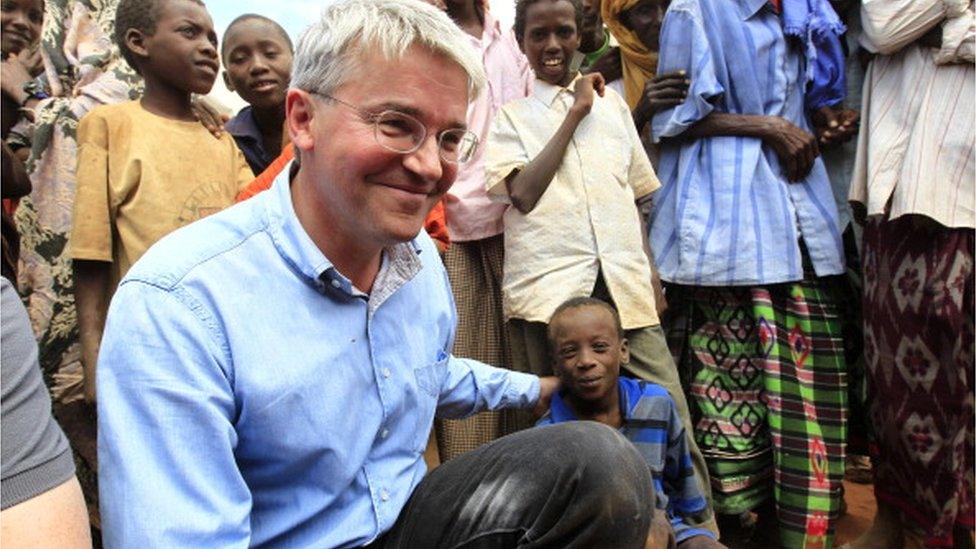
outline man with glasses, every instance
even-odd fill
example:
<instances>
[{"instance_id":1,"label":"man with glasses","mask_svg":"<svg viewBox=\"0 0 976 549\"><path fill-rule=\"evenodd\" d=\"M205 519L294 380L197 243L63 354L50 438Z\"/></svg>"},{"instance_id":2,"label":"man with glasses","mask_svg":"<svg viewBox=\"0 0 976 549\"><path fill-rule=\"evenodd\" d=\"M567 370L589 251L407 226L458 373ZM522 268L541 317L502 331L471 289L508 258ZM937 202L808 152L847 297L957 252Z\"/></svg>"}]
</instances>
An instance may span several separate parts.
<instances>
[{"instance_id":1,"label":"man with glasses","mask_svg":"<svg viewBox=\"0 0 976 549\"><path fill-rule=\"evenodd\" d=\"M422 456L435 415L458 418L484 409L544 406L558 383L450 356L456 319L445 272L430 238L420 231L424 219L479 144L465 127L466 107L485 82L479 60L446 15L415 0L351 0L331 6L304 34L296 51L286 116L298 166L281 174L270 191L172 234L154 247L127 273L112 302L98 365L101 505L107 547L293 546L298 547L467 547L472 546L641 547L649 530L653 496L649 472L637 452L617 432L597 424L555 426L511 435L449 462L427 475Z\"/></svg>"}]
</instances>

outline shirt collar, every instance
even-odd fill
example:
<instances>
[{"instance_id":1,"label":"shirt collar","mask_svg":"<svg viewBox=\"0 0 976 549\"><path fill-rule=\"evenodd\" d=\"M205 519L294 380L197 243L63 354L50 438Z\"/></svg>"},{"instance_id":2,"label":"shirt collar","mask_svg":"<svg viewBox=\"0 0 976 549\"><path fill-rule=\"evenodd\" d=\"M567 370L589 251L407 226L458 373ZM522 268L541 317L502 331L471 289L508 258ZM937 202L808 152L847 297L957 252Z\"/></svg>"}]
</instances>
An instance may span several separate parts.
<instances>
[{"instance_id":1,"label":"shirt collar","mask_svg":"<svg viewBox=\"0 0 976 549\"><path fill-rule=\"evenodd\" d=\"M363 296L362 292L358 292L349 279L340 273L312 240L302 226L295 213L290 191L290 179L291 163L274 179L266 204L266 211L269 230L275 246L281 256L308 282L321 290L331 287L352 296ZM384 251L384 263L374 285L373 293L383 292L381 302L416 274L422 267L418 256L422 250L416 238L409 242L398 244Z\"/></svg>"},{"instance_id":2,"label":"shirt collar","mask_svg":"<svg viewBox=\"0 0 976 549\"><path fill-rule=\"evenodd\" d=\"M254 118L252 107L249 106L244 108L234 117L225 124L225 130L235 137L247 137L259 142L262 138L261 133Z\"/></svg>"},{"instance_id":3,"label":"shirt collar","mask_svg":"<svg viewBox=\"0 0 976 549\"><path fill-rule=\"evenodd\" d=\"M533 81L533 95L547 106L551 106L560 92L564 91L571 94L576 81L583 76L578 71L567 87L550 84L538 78Z\"/></svg>"},{"instance_id":4,"label":"shirt collar","mask_svg":"<svg viewBox=\"0 0 976 549\"><path fill-rule=\"evenodd\" d=\"M768 5L768 0L740 0L739 8L743 20L746 20L754 16L766 5Z\"/></svg>"},{"instance_id":5,"label":"shirt collar","mask_svg":"<svg viewBox=\"0 0 976 549\"><path fill-rule=\"evenodd\" d=\"M578 419L568 406L563 399L564 389L555 393L552 397L550 403L550 416L554 423L569 421L574 421ZM623 377L618 377L618 387L622 419L626 421L630 418L633 405L637 402L629 393Z\"/></svg>"}]
</instances>

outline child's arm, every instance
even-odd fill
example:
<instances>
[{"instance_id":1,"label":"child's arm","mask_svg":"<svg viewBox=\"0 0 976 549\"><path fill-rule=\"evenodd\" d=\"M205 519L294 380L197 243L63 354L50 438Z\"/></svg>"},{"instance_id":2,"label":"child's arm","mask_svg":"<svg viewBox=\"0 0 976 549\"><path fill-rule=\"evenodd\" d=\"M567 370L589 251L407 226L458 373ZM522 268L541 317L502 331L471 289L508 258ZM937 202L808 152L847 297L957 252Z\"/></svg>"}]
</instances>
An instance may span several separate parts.
<instances>
[{"instance_id":1,"label":"child's arm","mask_svg":"<svg viewBox=\"0 0 976 549\"><path fill-rule=\"evenodd\" d=\"M79 147L75 197L69 248L73 262L74 288L81 346L86 400L93 403L95 399L95 370L110 293L111 263L113 259L113 231L114 217L110 203L108 146L109 136L108 122L97 109L82 118L77 131Z\"/></svg>"},{"instance_id":2,"label":"child's arm","mask_svg":"<svg viewBox=\"0 0 976 549\"><path fill-rule=\"evenodd\" d=\"M668 515L679 546L685 541L695 539L696 543L706 547L722 547L714 540L714 534L707 529L695 526L706 522L711 516L711 511L702 488L702 480L695 474L688 445L688 437L675 405L672 400L668 432L668 443L663 480L668 501Z\"/></svg>"},{"instance_id":3,"label":"child's arm","mask_svg":"<svg viewBox=\"0 0 976 549\"><path fill-rule=\"evenodd\" d=\"M533 210L551 182L562 161L569 143L579 124L589 113L593 105L595 92L602 97L604 92L604 79L598 72L580 77L574 88L574 103L567 113L566 118L541 152L521 170L513 173L506 178L506 186L513 205L521 214L527 214Z\"/></svg>"},{"instance_id":4,"label":"child's arm","mask_svg":"<svg viewBox=\"0 0 976 549\"><path fill-rule=\"evenodd\" d=\"M74 292L79 330L84 378L84 393L86 401L94 404L96 397L95 373L100 344L107 314L109 288L110 284L110 263L102 261L73 260Z\"/></svg>"}]
</instances>

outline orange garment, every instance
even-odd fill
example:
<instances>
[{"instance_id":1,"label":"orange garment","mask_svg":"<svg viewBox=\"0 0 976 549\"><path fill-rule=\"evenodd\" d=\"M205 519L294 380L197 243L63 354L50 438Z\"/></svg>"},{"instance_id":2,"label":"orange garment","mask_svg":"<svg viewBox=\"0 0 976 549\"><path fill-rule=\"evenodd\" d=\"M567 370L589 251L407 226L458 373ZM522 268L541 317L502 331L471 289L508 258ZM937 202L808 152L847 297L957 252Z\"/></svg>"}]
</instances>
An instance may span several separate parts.
<instances>
[{"instance_id":1,"label":"orange garment","mask_svg":"<svg viewBox=\"0 0 976 549\"><path fill-rule=\"evenodd\" d=\"M281 154L260 174L237 195L236 202L240 202L250 198L270 188L274 180L285 168L294 157L293 145L289 143L282 150ZM435 242L440 252L444 253L450 245L450 239L447 227L443 201L438 201L429 213L425 221L425 229L429 235Z\"/></svg>"}]
</instances>

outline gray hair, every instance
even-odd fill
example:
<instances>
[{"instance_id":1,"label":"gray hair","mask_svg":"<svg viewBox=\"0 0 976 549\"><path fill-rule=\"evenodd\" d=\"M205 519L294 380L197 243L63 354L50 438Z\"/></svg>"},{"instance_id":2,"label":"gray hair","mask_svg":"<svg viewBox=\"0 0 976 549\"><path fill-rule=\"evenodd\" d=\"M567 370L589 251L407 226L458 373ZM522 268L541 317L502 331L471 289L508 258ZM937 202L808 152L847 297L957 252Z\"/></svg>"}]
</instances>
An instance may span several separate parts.
<instances>
[{"instance_id":1,"label":"gray hair","mask_svg":"<svg viewBox=\"0 0 976 549\"><path fill-rule=\"evenodd\" d=\"M302 33L294 56L291 87L330 95L349 78L366 52L379 52L388 60L401 59L411 45L418 44L456 63L469 76L468 100L472 102L485 86L486 79L481 60L463 33L444 12L420 0L343 0L327 8L319 20Z\"/></svg>"}]
</instances>

